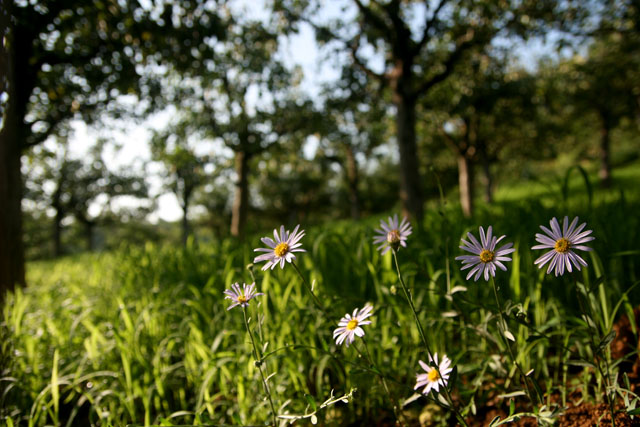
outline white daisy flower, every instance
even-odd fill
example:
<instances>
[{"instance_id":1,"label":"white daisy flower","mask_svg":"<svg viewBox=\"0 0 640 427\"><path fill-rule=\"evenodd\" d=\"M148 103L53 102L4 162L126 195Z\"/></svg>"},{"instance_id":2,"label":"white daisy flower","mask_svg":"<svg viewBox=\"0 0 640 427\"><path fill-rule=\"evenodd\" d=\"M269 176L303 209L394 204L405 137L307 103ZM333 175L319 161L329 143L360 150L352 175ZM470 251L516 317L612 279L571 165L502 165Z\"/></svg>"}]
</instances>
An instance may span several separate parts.
<instances>
[{"instance_id":1,"label":"white daisy flower","mask_svg":"<svg viewBox=\"0 0 640 427\"><path fill-rule=\"evenodd\" d=\"M425 387L422 393L426 395L432 390L439 393L439 386L446 387L450 374L453 369L451 367L451 362L446 355L443 355L442 360L438 363L438 356L436 352L433 358L429 357L429 363L436 366L430 366L419 359L419 364L426 373L417 374L414 389L415 390Z\"/></svg>"},{"instance_id":2,"label":"white daisy flower","mask_svg":"<svg viewBox=\"0 0 640 427\"><path fill-rule=\"evenodd\" d=\"M263 271L269 268L273 269L279 263L281 268L284 268L285 261L290 263L297 258L292 252L307 252L299 246L303 245L299 241L305 234L304 230L298 231L299 225L296 226L292 233L286 232L283 224L280 228L280 235L274 228L274 239L265 236L260 240L270 248L259 248L253 250L256 252L268 252L258 256L254 259L254 263L268 261L262 268Z\"/></svg>"},{"instance_id":3,"label":"white daisy flower","mask_svg":"<svg viewBox=\"0 0 640 427\"><path fill-rule=\"evenodd\" d=\"M582 231L586 225L586 222L576 228L579 217L575 217L571 224L568 223L568 216L564 216L563 225L561 230L557 220L554 216L550 222L551 229L541 226L540 227L546 234L536 233L536 241L542 244L531 247L535 250L542 249L553 249L537 259L534 263L541 269L549 260L550 262L546 272L548 274L555 269L555 276L564 275L565 267L568 272L572 272L572 264L579 272L582 266L587 266L586 261L572 250L576 249L586 251L592 251L590 247L584 246L584 244L595 239L595 237L591 236L592 230Z\"/></svg>"},{"instance_id":4,"label":"white daisy flower","mask_svg":"<svg viewBox=\"0 0 640 427\"><path fill-rule=\"evenodd\" d=\"M469 240L461 239L463 244L460 248L475 255L464 255L454 258L461 261L463 265L461 270L472 268L466 277L466 281L475 274L474 281L478 280L483 273L484 275L484 280L489 281L489 275L495 278L496 266L504 271L508 270L502 262L511 261L512 258L505 256L515 251L512 243L505 244L496 250L496 245L506 236L497 237L492 235L492 226L489 226L486 235L483 228L479 226L480 238L479 242L471 233L467 233Z\"/></svg>"},{"instance_id":5,"label":"white daisy flower","mask_svg":"<svg viewBox=\"0 0 640 427\"><path fill-rule=\"evenodd\" d=\"M245 307L249 306L249 301L255 297L261 295L265 295L262 293L256 293L255 290L255 282L249 285L243 284L242 290L237 282L231 285L231 289L224 290L225 299L231 299L234 303L226 309L229 310L239 305Z\"/></svg>"},{"instance_id":6,"label":"white daisy flower","mask_svg":"<svg viewBox=\"0 0 640 427\"><path fill-rule=\"evenodd\" d=\"M381 244L378 248L382 255L386 254L392 248L397 250L401 246L406 247L406 241L408 237L412 232L412 228L406 217L403 217L402 221L398 224L398 217L396 213L393 218L389 216L387 223L383 220L380 221L381 229L377 229L374 231L378 234L374 239L374 244Z\"/></svg>"},{"instance_id":7,"label":"white daisy flower","mask_svg":"<svg viewBox=\"0 0 640 427\"><path fill-rule=\"evenodd\" d=\"M334 330L333 334L333 338L336 339L336 344L339 345L346 341L347 348L354 340L356 336L361 337L365 335L365 331L360 327L371 323L371 321L365 319L372 315L373 306L368 305L361 309L362 310L355 309L352 315L347 313L340 321L338 325L339 327Z\"/></svg>"}]
</instances>

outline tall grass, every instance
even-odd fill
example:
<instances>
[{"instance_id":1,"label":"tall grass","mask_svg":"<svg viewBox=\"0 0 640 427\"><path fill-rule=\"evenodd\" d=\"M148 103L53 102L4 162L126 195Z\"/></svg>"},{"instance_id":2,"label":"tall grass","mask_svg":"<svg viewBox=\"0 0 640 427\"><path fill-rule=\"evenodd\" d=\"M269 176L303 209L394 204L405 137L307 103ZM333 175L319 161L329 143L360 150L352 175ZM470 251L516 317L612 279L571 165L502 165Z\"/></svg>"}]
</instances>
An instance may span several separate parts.
<instances>
[{"instance_id":1,"label":"tall grass","mask_svg":"<svg viewBox=\"0 0 640 427\"><path fill-rule=\"evenodd\" d=\"M29 286L10 295L4 308L2 354L6 356L0 386L0 416L14 425L239 424L262 424L271 417L242 317L226 310L223 292L233 282L251 282L252 247L260 246L256 236L244 245L230 239L205 246L190 242L186 248L160 246L126 247L111 253L29 264ZM640 296L637 288L631 289L639 274L640 202L619 197L599 199L596 193L590 204L585 197L559 199L557 204L525 197L482 208L472 221L461 217L455 207L433 207L424 219L424 232L411 235L408 248L399 251L399 263L434 351L446 352L458 368L454 395L467 405L468 414L478 413L491 402L508 410L527 404L513 368L504 357L504 342L495 337L496 314L491 286L485 282L466 282L453 258L460 254L459 239L465 232L489 225L515 243L517 250L507 272L495 278L515 340L518 363L539 384L549 406L553 395L560 395L560 405L577 392L587 401L602 401L603 382L588 361L593 360L585 320L576 301L574 284L569 277L551 277L534 267L533 236L553 216L580 215L596 235L588 267L578 279L592 290L593 321L605 337L620 313L631 313ZM303 242L308 253L300 255L298 265L333 318L329 323L319 314L294 269L261 272L256 265L257 288L266 294L248 308L258 346L264 354L277 413L304 414L332 397L356 391L348 404L338 402L317 413L320 422L343 425L349 423L372 424L393 421L393 409L379 379L358 351L335 346L331 334L341 316L370 301L376 310L366 334L373 361L387 379L390 393L401 401L412 396L419 359L425 360L418 333L398 285L391 254L380 256L371 242L376 219L359 222L345 221L308 230ZM438 406L416 398L403 408L407 418L445 425L448 417Z\"/></svg>"}]
</instances>

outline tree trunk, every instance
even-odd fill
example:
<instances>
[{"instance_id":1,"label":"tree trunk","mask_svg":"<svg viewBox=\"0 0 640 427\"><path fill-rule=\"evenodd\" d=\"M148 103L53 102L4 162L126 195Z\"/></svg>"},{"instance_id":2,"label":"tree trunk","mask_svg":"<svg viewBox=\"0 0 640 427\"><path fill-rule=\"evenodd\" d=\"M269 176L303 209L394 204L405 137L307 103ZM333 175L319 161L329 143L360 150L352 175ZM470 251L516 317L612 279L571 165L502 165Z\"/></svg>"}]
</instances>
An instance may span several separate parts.
<instances>
[{"instance_id":1,"label":"tree trunk","mask_svg":"<svg viewBox=\"0 0 640 427\"><path fill-rule=\"evenodd\" d=\"M599 173L600 185L605 188L609 188L611 185L611 176L610 153L610 126L605 118L603 118L603 125L600 132L600 151L599 155L600 159L600 166Z\"/></svg>"},{"instance_id":2,"label":"tree trunk","mask_svg":"<svg viewBox=\"0 0 640 427\"><path fill-rule=\"evenodd\" d=\"M420 226L423 216L423 205L415 129L416 125L416 108L415 101L412 97L405 96L397 90L394 96L394 101L397 109L396 118L396 132L400 158L400 194L403 205L403 213L415 220L418 227Z\"/></svg>"},{"instance_id":3,"label":"tree trunk","mask_svg":"<svg viewBox=\"0 0 640 427\"><path fill-rule=\"evenodd\" d=\"M55 214L53 222L53 251L54 257L60 257L62 253L61 237L62 233L62 221L64 218L65 214L62 202L63 186L65 185L67 164L66 161L66 153L65 151L64 161L62 166L60 169L55 192L53 194L51 206L55 209Z\"/></svg>"},{"instance_id":4,"label":"tree trunk","mask_svg":"<svg viewBox=\"0 0 640 427\"><path fill-rule=\"evenodd\" d=\"M347 146L346 151L346 169L348 181L351 216L351 217L356 220L360 218L360 204L358 186L359 177L358 172L358 167L352 147Z\"/></svg>"},{"instance_id":5,"label":"tree trunk","mask_svg":"<svg viewBox=\"0 0 640 427\"><path fill-rule=\"evenodd\" d=\"M84 225L85 225L85 230L86 248L89 252L93 251L94 247L93 231L95 224L95 222L88 220L87 220Z\"/></svg>"},{"instance_id":6,"label":"tree trunk","mask_svg":"<svg viewBox=\"0 0 640 427\"><path fill-rule=\"evenodd\" d=\"M487 203L493 203L493 179L491 171L491 165L489 160L484 156L482 164L483 171L484 197L484 201Z\"/></svg>"},{"instance_id":7,"label":"tree trunk","mask_svg":"<svg viewBox=\"0 0 640 427\"><path fill-rule=\"evenodd\" d=\"M0 302L3 301L5 292L13 290L16 284L25 284L24 251L22 240L22 214L21 209L22 187L20 161L22 142L20 135L20 123L22 119L17 112L14 53L12 33L8 31L10 24L12 0L0 0L0 36L0 61L0 94L8 95L5 101L0 101L0 112L2 116L0 127Z\"/></svg>"},{"instance_id":8,"label":"tree trunk","mask_svg":"<svg viewBox=\"0 0 640 427\"><path fill-rule=\"evenodd\" d=\"M62 236L62 220L64 216L62 212L62 208L58 206L56 209L56 214L54 218L53 231L54 255L56 257L62 256L61 234Z\"/></svg>"},{"instance_id":9,"label":"tree trunk","mask_svg":"<svg viewBox=\"0 0 640 427\"><path fill-rule=\"evenodd\" d=\"M493 203L493 178L491 170L491 160L489 155L487 151L487 145L483 140L479 139L477 142L477 150L482 164L483 180L484 189L483 194L484 201L487 203Z\"/></svg>"},{"instance_id":10,"label":"tree trunk","mask_svg":"<svg viewBox=\"0 0 640 427\"><path fill-rule=\"evenodd\" d=\"M235 152L235 167L237 178L235 185L235 194L232 208L231 231L231 235L242 238L244 235L248 209L248 164L250 156L247 152L241 151Z\"/></svg>"},{"instance_id":11,"label":"tree trunk","mask_svg":"<svg viewBox=\"0 0 640 427\"><path fill-rule=\"evenodd\" d=\"M189 234L190 234L190 229L188 219L189 201L186 195L185 195L182 206L183 212L181 227L182 231L182 242L183 246L186 246Z\"/></svg>"},{"instance_id":12,"label":"tree trunk","mask_svg":"<svg viewBox=\"0 0 640 427\"><path fill-rule=\"evenodd\" d=\"M459 153L457 158L458 166L459 183L460 191L460 200L464 217L470 218L473 212L473 170L471 160L463 153Z\"/></svg>"}]
</instances>

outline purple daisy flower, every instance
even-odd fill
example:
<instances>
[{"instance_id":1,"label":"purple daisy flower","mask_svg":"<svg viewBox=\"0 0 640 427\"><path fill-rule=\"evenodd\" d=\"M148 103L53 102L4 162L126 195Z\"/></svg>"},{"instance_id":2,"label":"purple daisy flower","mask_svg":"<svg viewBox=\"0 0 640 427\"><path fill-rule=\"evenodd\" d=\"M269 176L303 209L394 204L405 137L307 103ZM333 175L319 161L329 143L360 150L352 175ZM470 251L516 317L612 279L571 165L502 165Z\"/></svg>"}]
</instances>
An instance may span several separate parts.
<instances>
[{"instance_id":1,"label":"purple daisy flower","mask_svg":"<svg viewBox=\"0 0 640 427\"><path fill-rule=\"evenodd\" d=\"M460 239L463 244L460 248L475 255L464 255L454 258L463 262L462 270L469 268L471 269L466 277L466 281L475 274L474 281L477 281L483 274L485 280L489 281L489 275L495 278L496 266L504 271L508 270L502 262L511 261L512 258L505 256L515 251L512 243L505 244L496 250L496 245L506 236L497 237L492 235L492 226L489 226L486 235L483 228L479 226L480 238L479 242L469 231L467 235L470 240Z\"/></svg>"},{"instance_id":2,"label":"purple daisy flower","mask_svg":"<svg viewBox=\"0 0 640 427\"><path fill-rule=\"evenodd\" d=\"M429 357L429 362L436 366L430 366L419 359L419 364L426 373L417 374L416 383L414 390L425 387L422 393L426 395L432 390L439 392L439 386L446 387L450 374L453 369L451 366L451 362L446 355L443 355L442 360L438 363L438 356L436 352L433 358Z\"/></svg>"},{"instance_id":3,"label":"purple daisy flower","mask_svg":"<svg viewBox=\"0 0 640 427\"><path fill-rule=\"evenodd\" d=\"M254 263L268 261L262 268L262 270L273 269L279 263L281 268L284 268L285 261L290 263L297 258L292 252L307 252L299 246L303 245L299 241L305 234L304 230L298 231L299 225L296 226L292 233L286 232L283 224L280 228L280 235L274 228L274 239L265 236L260 240L270 248L259 248L253 250L256 252L268 252L254 258Z\"/></svg>"},{"instance_id":4,"label":"purple daisy flower","mask_svg":"<svg viewBox=\"0 0 640 427\"><path fill-rule=\"evenodd\" d=\"M579 217L575 217L569 226L568 216L564 216L562 230L555 216L550 222L551 229L541 226L540 227L546 234L536 233L536 241L542 244L531 247L533 250L544 249L552 249L537 259L534 263L541 269L549 261L549 265L546 272L548 274L555 269L555 276L564 275L565 267L568 272L572 272L572 264L579 272L582 266L587 266L586 261L572 250L592 251L590 247L584 246L584 244L595 239L595 237L591 236L592 230L581 231L585 228L586 222L576 228Z\"/></svg>"},{"instance_id":5,"label":"purple daisy flower","mask_svg":"<svg viewBox=\"0 0 640 427\"><path fill-rule=\"evenodd\" d=\"M338 325L339 327L334 330L333 334L333 338L336 339L336 344L341 345L344 341L347 347L355 340L355 336L361 337L365 335L364 331L361 327L361 325L366 325L371 323L371 321L365 320L372 314L373 306L368 305L361 309L362 310L355 309L352 316L347 313L340 321Z\"/></svg>"},{"instance_id":6,"label":"purple daisy flower","mask_svg":"<svg viewBox=\"0 0 640 427\"><path fill-rule=\"evenodd\" d=\"M238 282L231 285L231 289L224 290L225 299L231 299L234 303L226 309L229 310L239 305L246 307L249 305L249 301L255 297L261 295L265 295L262 293L255 293L255 283L249 284L251 285L243 284L242 290L240 287Z\"/></svg>"},{"instance_id":7,"label":"purple daisy flower","mask_svg":"<svg viewBox=\"0 0 640 427\"><path fill-rule=\"evenodd\" d=\"M412 232L412 227L405 216L399 224L397 214L395 214L393 218L389 217L387 223L383 220L380 221L381 229L376 229L377 236L374 239L374 244L379 244L381 245L377 248L383 256L385 254L391 249L397 250L401 246L406 247L406 241L408 237Z\"/></svg>"}]
</instances>

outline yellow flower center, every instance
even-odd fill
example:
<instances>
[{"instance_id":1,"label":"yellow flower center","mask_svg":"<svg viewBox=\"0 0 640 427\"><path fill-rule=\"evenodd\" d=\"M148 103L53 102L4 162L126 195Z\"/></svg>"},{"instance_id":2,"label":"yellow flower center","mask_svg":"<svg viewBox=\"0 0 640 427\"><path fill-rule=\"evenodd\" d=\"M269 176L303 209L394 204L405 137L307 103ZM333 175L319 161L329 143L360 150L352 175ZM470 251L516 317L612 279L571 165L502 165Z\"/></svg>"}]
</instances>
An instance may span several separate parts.
<instances>
[{"instance_id":1,"label":"yellow flower center","mask_svg":"<svg viewBox=\"0 0 640 427\"><path fill-rule=\"evenodd\" d=\"M285 242L281 242L274 248L274 252L277 257L283 257L289 250L289 245Z\"/></svg>"},{"instance_id":2,"label":"yellow flower center","mask_svg":"<svg viewBox=\"0 0 640 427\"><path fill-rule=\"evenodd\" d=\"M570 241L565 238L561 238L555 242L554 248L557 252L562 253L569 251L570 245Z\"/></svg>"},{"instance_id":3,"label":"yellow flower center","mask_svg":"<svg viewBox=\"0 0 640 427\"><path fill-rule=\"evenodd\" d=\"M483 249L480 254L479 256L480 260L484 263L487 263L493 261L494 257L494 252L486 249Z\"/></svg>"},{"instance_id":4,"label":"yellow flower center","mask_svg":"<svg viewBox=\"0 0 640 427\"><path fill-rule=\"evenodd\" d=\"M358 323L358 320L356 319L351 319L348 323L346 327L349 330L353 330L357 327Z\"/></svg>"},{"instance_id":5,"label":"yellow flower center","mask_svg":"<svg viewBox=\"0 0 640 427\"><path fill-rule=\"evenodd\" d=\"M428 380L431 382L436 382L440 377L437 370L436 369L432 369L427 375Z\"/></svg>"},{"instance_id":6,"label":"yellow flower center","mask_svg":"<svg viewBox=\"0 0 640 427\"><path fill-rule=\"evenodd\" d=\"M393 230L389 232L388 231L387 238L388 243L392 244L398 244L400 241L400 234L398 230Z\"/></svg>"},{"instance_id":7,"label":"yellow flower center","mask_svg":"<svg viewBox=\"0 0 640 427\"><path fill-rule=\"evenodd\" d=\"M237 302L243 304L241 303L246 303L247 301L247 300L246 296L242 295L241 295L237 297Z\"/></svg>"}]
</instances>

